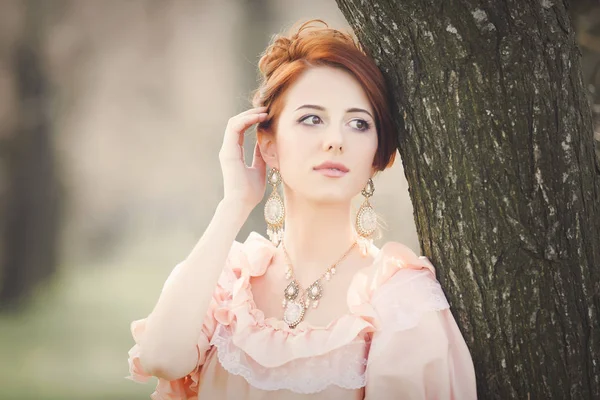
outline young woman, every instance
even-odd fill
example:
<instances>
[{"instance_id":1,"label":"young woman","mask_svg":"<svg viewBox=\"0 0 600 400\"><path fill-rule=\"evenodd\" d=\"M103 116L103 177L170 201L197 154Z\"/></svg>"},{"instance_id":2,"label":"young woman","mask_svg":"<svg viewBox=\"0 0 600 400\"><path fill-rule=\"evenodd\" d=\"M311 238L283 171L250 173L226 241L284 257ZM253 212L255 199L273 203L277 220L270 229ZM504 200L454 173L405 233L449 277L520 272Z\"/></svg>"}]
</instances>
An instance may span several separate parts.
<instances>
[{"instance_id":1,"label":"young woman","mask_svg":"<svg viewBox=\"0 0 600 400\"><path fill-rule=\"evenodd\" d=\"M224 195L208 227L188 257L173 269L150 316L131 323L135 346L129 351L130 379L144 383L154 375L159 381L151 399L346 399L476 399L476 387L472 360L429 260L397 242L388 242L379 250L370 240L376 229L376 216L368 201L374 190L372 176L392 164L397 145L389 108L390 102L382 74L351 35L321 25L311 20L285 36L276 36L258 63L265 79L253 98L255 107L229 119L219 156L224 180ZM243 243L234 240L252 209L261 201L267 182L274 187L264 209L269 239L253 231ZM246 165L243 154L244 131L257 123L257 141L251 168ZM351 199L361 192L365 199L355 219L351 213ZM278 195L277 187L283 187L283 199Z\"/></svg>"}]
</instances>

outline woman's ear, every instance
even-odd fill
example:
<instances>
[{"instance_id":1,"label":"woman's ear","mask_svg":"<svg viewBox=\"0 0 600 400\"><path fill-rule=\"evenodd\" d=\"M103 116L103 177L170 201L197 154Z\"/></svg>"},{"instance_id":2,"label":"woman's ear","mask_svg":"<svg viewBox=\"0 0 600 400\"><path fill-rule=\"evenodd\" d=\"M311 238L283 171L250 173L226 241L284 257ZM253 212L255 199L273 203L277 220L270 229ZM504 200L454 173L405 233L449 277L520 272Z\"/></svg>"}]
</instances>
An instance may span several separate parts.
<instances>
[{"instance_id":1,"label":"woman's ear","mask_svg":"<svg viewBox=\"0 0 600 400\"><path fill-rule=\"evenodd\" d=\"M277 155L276 142L275 144L274 136L270 133L259 131L257 134L257 138L260 150L263 158L266 163L269 167L279 169L279 165Z\"/></svg>"}]
</instances>

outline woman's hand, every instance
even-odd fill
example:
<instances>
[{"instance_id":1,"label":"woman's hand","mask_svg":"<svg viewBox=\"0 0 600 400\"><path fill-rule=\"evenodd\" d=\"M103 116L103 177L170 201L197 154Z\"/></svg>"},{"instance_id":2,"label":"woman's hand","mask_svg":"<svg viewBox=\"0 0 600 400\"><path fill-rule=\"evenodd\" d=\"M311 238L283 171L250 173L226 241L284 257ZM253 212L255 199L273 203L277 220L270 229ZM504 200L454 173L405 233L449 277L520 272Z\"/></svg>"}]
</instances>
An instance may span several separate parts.
<instances>
[{"instance_id":1,"label":"woman's hand","mask_svg":"<svg viewBox=\"0 0 600 400\"><path fill-rule=\"evenodd\" d=\"M245 162L243 147L245 132L249 127L266 119L267 115L266 111L267 107L259 107L247 110L229 119L225 132L222 146L219 153L219 157L224 181L224 199L251 210L263 199L266 183L266 164L262 156L257 141L254 151L252 164L249 168Z\"/></svg>"}]
</instances>

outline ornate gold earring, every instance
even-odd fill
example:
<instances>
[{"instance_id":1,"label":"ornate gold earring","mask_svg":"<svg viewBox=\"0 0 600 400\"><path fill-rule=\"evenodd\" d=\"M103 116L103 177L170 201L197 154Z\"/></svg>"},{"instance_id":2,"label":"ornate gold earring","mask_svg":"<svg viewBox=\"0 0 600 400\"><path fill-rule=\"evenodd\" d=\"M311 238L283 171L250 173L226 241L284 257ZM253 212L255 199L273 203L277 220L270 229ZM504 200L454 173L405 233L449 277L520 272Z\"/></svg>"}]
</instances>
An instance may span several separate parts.
<instances>
[{"instance_id":1,"label":"ornate gold earring","mask_svg":"<svg viewBox=\"0 0 600 400\"><path fill-rule=\"evenodd\" d=\"M268 183L272 185L272 191L265 204L264 211L265 220L268 226L267 233L272 243L276 246L280 243L283 237L283 228L285 213L285 209L283 201L278 192L277 187L282 180L279 172L276 168L272 168L268 175Z\"/></svg>"},{"instance_id":2,"label":"ornate gold earring","mask_svg":"<svg viewBox=\"0 0 600 400\"><path fill-rule=\"evenodd\" d=\"M356 218L356 230L359 235L364 238L369 238L375 231L377 227L377 216L369 201L369 199L373 194L375 190L373 182L371 178L369 178L368 182L361 192L365 199L358 211Z\"/></svg>"}]
</instances>

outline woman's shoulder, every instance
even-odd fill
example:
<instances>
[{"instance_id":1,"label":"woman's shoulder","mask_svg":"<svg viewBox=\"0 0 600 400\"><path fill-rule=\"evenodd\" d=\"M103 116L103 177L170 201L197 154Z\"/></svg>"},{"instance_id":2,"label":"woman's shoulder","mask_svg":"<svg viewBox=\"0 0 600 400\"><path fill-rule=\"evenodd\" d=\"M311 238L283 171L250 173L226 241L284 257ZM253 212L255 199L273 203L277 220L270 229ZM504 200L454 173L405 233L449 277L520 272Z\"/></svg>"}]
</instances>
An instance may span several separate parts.
<instances>
[{"instance_id":1,"label":"woman's shoulder","mask_svg":"<svg viewBox=\"0 0 600 400\"><path fill-rule=\"evenodd\" d=\"M435 267L426 256L419 256L411 248L404 244L396 241L388 241L379 249L372 245L369 251L374 257L373 262L367 267L360 271L354 278L352 296L349 300L354 309L360 310L366 314L373 313L373 320L379 328L392 325L397 329L413 326L420 315L429 310L440 310L450 308L440 284L437 280Z\"/></svg>"},{"instance_id":2,"label":"woman's shoulder","mask_svg":"<svg viewBox=\"0 0 600 400\"><path fill-rule=\"evenodd\" d=\"M363 254L369 253L373 258L373 262L366 268L360 271L361 279L367 283L370 292L374 292L384 286L389 284L402 282L418 276L427 276L429 279L436 280L436 271L434 266L426 256L418 256L409 246L397 241L387 241L379 249L371 243L362 244Z\"/></svg>"}]
</instances>

